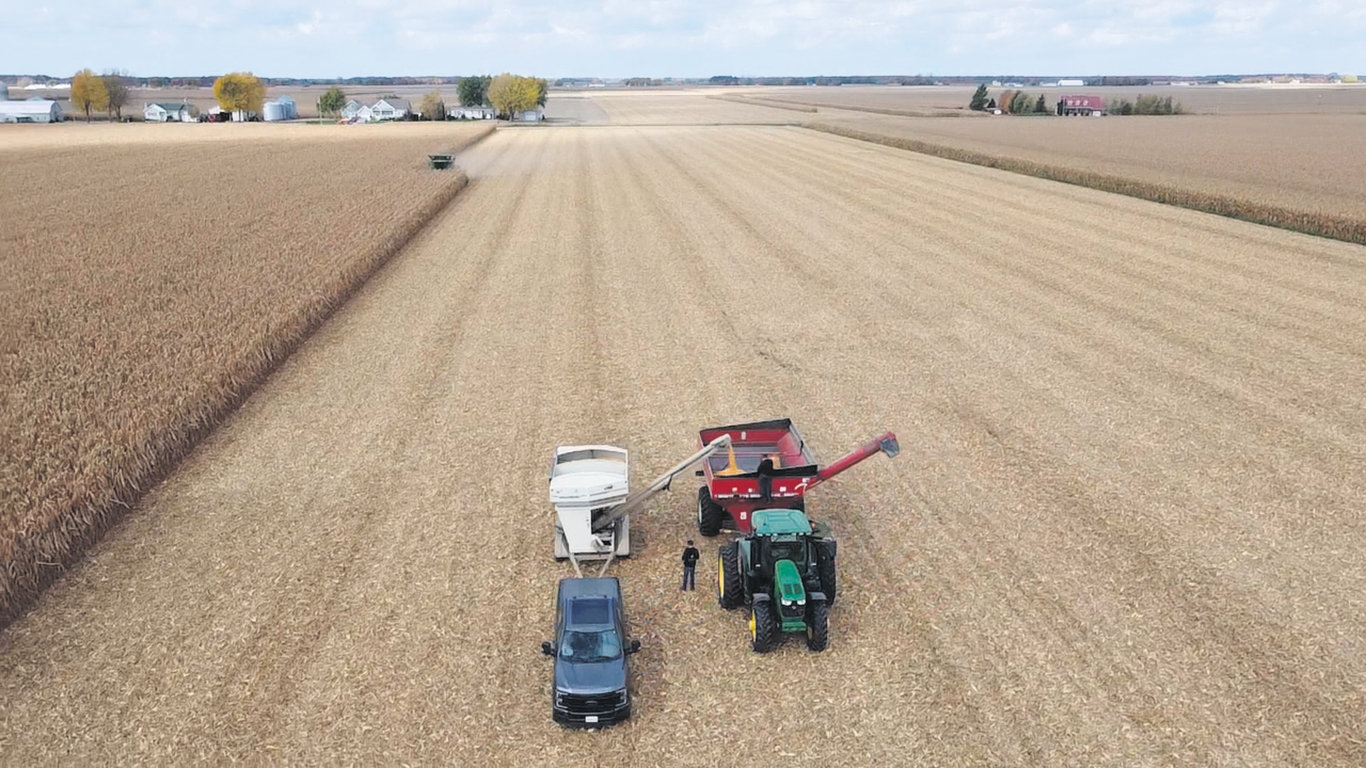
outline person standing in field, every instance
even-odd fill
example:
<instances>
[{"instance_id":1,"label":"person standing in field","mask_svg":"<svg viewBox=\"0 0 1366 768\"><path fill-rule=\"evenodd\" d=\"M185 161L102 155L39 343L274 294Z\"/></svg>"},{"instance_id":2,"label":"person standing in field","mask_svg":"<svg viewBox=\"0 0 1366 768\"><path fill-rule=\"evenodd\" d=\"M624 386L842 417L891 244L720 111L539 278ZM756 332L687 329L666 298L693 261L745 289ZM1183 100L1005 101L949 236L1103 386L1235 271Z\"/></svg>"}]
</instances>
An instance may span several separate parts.
<instances>
[{"instance_id":1,"label":"person standing in field","mask_svg":"<svg viewBox=\"0 0 1366 768\"><path fill-rule=\"evenodd\" d=\"M695 572L696 564L700 557L700 553L694 546L693 540L687 540L687 546L682 554L683 570L683 582L680 591L695 590Z\"/></svg>"}]
</instances>

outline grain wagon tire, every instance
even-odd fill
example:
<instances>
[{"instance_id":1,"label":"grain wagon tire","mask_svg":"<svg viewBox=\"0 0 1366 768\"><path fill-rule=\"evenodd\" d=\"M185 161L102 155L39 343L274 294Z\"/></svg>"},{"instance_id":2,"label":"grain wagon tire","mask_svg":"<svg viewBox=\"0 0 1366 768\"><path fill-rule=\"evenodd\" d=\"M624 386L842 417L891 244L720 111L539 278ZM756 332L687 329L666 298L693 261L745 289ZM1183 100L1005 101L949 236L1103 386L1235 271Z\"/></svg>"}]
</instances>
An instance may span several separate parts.
<instances>
[{"instance_id":1,"label":"grain wagon tire","mask_svg":"<svg viewBox=\"0 0 1366 768\"><path fill-rule=\"evenodd\" d=\"M718 556L718 579L717 583L718 601L721 607L728 610L733 610L744 602L744 590L739 567L738 554L738 547L734 542L720 548Z\"/></svg>"},{"instance_id":2,"label":"grain wagon tire","mask_svg":"<svg viewBox=\"0 0 1366 768\"><path fill-rule=\"evenodd\" d=\"M829 641L829 606L827 601L815 601L808 606L807 627L807 648L813 652L821 652L827 649Z\"/></svg>"},{"instance_id":3,"label":"grain wagon tire","mask_svg":"<svg viewBox=\"0 0 1366 768\"><path fill-rule=\"evenodd\" d=\"M826 596L826 602L827 606L833 607L836 597L837 584L836 565L835 560L822 558L818 564L819 579L821 584L821 590Z\"/></svg>"},{"instance_id":4,"label":"grain wagon tire","mask_svg":"<svg viewBox=\"0 0 1366 768\"><path fill-rule=\"evenodd\" d=\"M725 512L723 508L713 500L709 488L705 487L699 488L698 499L698 529L700 534L706 537L713 537L719 534L723 525Z\"/></svg>"},{"instance_id":5,"label":"grain wagon tire","mask_svg":"<svg viewBox=\"0 0 1366 768\"><path fill-rule=\"evenodd\" d=\"M755 601L752 608L750 624L753 651L757 653L767 653L772 651L776 648L778 641L778 630L776 618L771 601Z\"/></svg>"}]
</instances>

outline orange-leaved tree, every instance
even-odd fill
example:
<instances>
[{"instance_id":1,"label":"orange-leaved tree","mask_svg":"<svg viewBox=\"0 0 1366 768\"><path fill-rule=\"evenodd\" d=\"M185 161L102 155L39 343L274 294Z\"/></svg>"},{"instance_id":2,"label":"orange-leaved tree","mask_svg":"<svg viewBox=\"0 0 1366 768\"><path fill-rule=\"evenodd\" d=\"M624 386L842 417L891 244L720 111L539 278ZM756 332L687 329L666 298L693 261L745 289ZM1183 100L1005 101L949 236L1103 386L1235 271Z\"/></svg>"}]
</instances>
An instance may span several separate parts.
<instances>
[{"instance_id":1,"label":"orange-leaved tree","mask_svg":"<svg viewBox=\"0 0 1366 768\"><path fill-rule=\"evenodd\" d=\"M215 98L223 110L236 113L262 112L265 95L265 86L259 79L249 72L235 72L222 76L215 82L214 89ZM246 119L243 114L241 119Z\"/></svg>"},{"instance_id":2,"label":"orange-leaved tree","mask_svg":"<svg viewBox=\"0 0 1366 768\"><path fill-rule=\"evenodd\" d=\"M109 97L104 80L88 68L80 71L73 78L70 98L74 108L85 113L87 122L91 121L91 111L101 111L107 109L109 102Z\"/></svg>"}]
</instances>

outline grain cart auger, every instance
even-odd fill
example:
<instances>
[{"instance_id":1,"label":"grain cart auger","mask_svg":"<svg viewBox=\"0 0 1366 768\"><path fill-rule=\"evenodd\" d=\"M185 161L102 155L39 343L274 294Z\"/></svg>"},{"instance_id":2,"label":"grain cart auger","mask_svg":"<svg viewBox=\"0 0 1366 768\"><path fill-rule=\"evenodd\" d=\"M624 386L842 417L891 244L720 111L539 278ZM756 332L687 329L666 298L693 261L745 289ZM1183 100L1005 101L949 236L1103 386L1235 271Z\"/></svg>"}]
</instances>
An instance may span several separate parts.
<instances>
[{"instance_id":1,"label":"grain cart auger","mask_svg":"<svg viewBox=\"0 0 1366 768\"><path fill-rule=\"evenodd\" d=\"M729 447L732 438L723 435L712 440L695 453L660 476L646 488L630 495L628 450L608 445L562 446L556 449L550 480L550 499L557 511L555 554L557 560L570 559L578 573L580 560L605 560L603 572L613 558L631 556L629 515L640 508L655 495L668 489L674 477L721 449Z\"/></svg>"}]
</instances>

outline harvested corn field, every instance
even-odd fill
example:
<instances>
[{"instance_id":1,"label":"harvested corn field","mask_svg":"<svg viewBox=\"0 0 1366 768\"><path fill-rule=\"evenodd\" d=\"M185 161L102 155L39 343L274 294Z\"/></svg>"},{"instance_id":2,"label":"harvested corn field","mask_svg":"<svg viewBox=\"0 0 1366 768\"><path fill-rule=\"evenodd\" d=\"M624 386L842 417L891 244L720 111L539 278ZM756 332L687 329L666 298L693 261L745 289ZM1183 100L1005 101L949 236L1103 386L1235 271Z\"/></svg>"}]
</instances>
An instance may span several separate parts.
<instances>
[{"instance_id":1,"label":"harvested corn field","mask_svg":"<svg viewBox=\"0 0 1366 768\"><path fill-rule=\"evenodd\" d=\"M546 114L549 119L591 125L720 125L759 124L792 125L811 115L795 111L788 106L774 107L743 100L728 100L707 98L697 90L620 91L564 94L548 101Z\"/></svg>"},{"instance_id":2,"label":"harvested corn field","mask_svg":"<svg viewBox=\"0 0 1366 768\"><path fill-rule=\"evenodd\" d=\"M473 184L292 358L28 615L5 631L0 659L0 749L12 762L290 762L294 763L972 765L1359 765L1366 761L1366 533L1357 514L1366 498L1366 249L792 128L598 127L501 131L463 156ZM743 616L716 608L712 571L702 568L696 595L677 592L678 552L695 531L693 489L685 482L634 519L646 548L618 566L636 635L636 718L604 733L565 732L550 722L549 667L537 646L550 635L555 581L571 570L552 561L546 466L555 444L604 441L630 446L639 481L692 451L699 426L791 415L826 461L884 427L902 437L898 461L875 459L813 493L808 508L840 537L841 586L830 651L815 656L793 641L768 657L749 652Z\"/></svg>"},{"instance_id":3,"label":"harvested corn field","mask_svg":"<svg viewBox=\"0 0 1366 768\"><path fill-rule=\"evenodd\" d=\"M1085 94L1133 101L1140 94L1170 97L1188 113L1216 115L1249 115L1366 114L1366 84L1283 84L1183 86L1162 85L1140 86L1012 86L1011 90L1023 90L1032 95L1044 94L1050 107L1064 94ZM845 110L890 114L919 114L966 110L976 85L951 85L947 86L767 87L726 89L730 93L742 97L756 96L765 100L819 107L822 111ZM1006 86L990 86L989 95L996 98Z\"/></svg>"},{"instance_id":4,"label":"harvested corn field","mask_svg":"<svg viewBox=\"0 0 1366 768\"><path fill-rule=\"evenodd\" d=\"M1196 116L1087 118L1006 118L975 120L943 120L861 115L828 120L823 114L809 122L895 141L921 142L954 152L973 153L1076 173L1124 179L1140 185L1181 190L1192 195L1244 202L1248 207L1261 206L1357 223L1366 230L1366 171L1348 147L1366 131L1366 115L1265 116Z\"/></svg>"},{"instance_id":5,"label":"harvested corn field","mask_svg":"<svg viewBox=\"0 0 1366 768\"><path fill-rule=\"evenodd\" d=\"M5 394L0 442L0 625L6 622L171 463L180 457L317 324L464 186L463 175L426 170L426 153L463 145L489 129L465 127L378 132L311 126L272 127L258 132L214 129L243 126L114 126L58 126L43 144L1 153L8 181L0 198L7 222L0 234L0 259L11 294L0 307L0 325L6 329L0 372ZM38 134L20 129L17 144Z\"/></svg>"}]
</instances>

